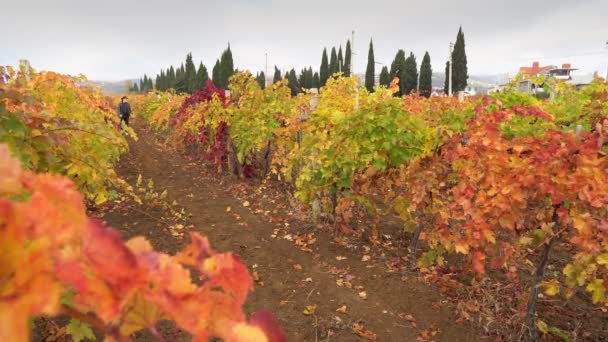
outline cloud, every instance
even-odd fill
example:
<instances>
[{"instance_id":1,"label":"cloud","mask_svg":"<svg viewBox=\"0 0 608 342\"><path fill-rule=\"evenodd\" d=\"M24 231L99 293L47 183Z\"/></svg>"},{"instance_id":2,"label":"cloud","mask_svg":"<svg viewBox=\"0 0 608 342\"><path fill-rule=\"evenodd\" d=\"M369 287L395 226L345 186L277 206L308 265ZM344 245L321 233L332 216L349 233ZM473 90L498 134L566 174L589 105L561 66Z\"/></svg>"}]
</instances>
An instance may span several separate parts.
<instances>
[{"instance_id":1,"label":"cloud","mask_svg":"<svg viewBox=\"0 0 608 342\"><path fill-rule=\"evenodd\" d=\"M95 79L120 79L138 77L144 73L153 74L171 64L179 64L190 51L210 69L229 41L232 48L236 66L241 69L263 70L266 52L269 56L269 71L275 63L282 69L294 67L298 69L310 65L317 70L323 47L343 45L355 29L355 69L362 73L365 69L369 39L373 37L376 59L389 65L397 50L413 51L420 61L425 51L430 53L434 70L442 71L447 58L449 41L454 41L459 25L464 27L470 73L500 73L512 71L537 59L547 63L570 62L588 72L598 69L605 70L608 59L608 50L605 46L608 28L602 15L608 14L608 0L501 1L481 0L441 1L435 0L419 1L377 0L373 1L319 0L297 1L292 0L174 1L138 1L10 0L2 6L4 30L0 64L14 64L21 58L29 59L35 67L74 74L81 73Z\"/></svg>"}]
</instances>

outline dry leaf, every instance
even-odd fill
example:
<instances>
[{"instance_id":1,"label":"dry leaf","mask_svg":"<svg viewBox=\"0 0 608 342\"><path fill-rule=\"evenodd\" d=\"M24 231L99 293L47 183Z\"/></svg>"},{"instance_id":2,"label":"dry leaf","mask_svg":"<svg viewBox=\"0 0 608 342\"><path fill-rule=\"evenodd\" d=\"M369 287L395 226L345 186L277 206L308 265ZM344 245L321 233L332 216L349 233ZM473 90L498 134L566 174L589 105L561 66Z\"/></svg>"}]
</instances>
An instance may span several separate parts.
<instances>
[{"instance_id":1,"label":"dry leaf","mask_svg":"<svg viewBox=\"0 0 608 342\"><path fill-rule=\"evenodd\" d=\"M353 329L354 333L369 340L375 340L377 339L377 335L369 330L365 329L362 324L356 323L354 324L353 325Z\"/></svg>"},{"instance_id":2,"label":"dry leaf","mask_svg":"<svg viewBox=\"0 0 608 342\"><path fill-rule=\"evenodd\" d=\"M347 307L348 306L344 305L342 306L334 311L337 311L335 312L346 313Z\"/></svg>"}]
</instances>

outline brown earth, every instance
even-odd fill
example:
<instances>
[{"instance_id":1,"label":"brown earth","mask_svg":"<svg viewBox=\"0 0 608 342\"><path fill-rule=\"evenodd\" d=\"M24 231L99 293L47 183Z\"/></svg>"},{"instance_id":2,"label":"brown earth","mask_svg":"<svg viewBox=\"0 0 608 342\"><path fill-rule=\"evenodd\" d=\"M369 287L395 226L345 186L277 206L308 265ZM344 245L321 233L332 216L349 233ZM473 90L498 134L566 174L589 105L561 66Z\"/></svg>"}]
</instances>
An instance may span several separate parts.
<instances>
[{"instance_id":1,"label":"brown earth","mask_svg":"<svg viewBox=\"0 0 608 342\"><path fill-rule=\"evenodd\" d=\"M391 271L386 264L399 258L391 250L396 250L387 236L382 248L368 246L361 240L341 246L336 246L332 234L321 225L313 225L299 215L288 203L285 192L275 186L262 192L255 192L260 184L243 182L231 176L219 175L198 162L194 162L160 144L154 134L141 127L136 127L140 141L131 141L131 148L119 165L118 173L133 185L140 174L145 180L152 179L159 192L167 188L170 201L176 200L191 216L189 220L195 230L207 236L216 250L237 252L257 280L255 290L251 293L245 308L247 312L268 309L275 313L289 337L289 341L363 341L368 339L357 335L352 326L359 324L361 334L376 335L377 341L414 341L425 338L436 341L480 341L484 333L470 325L457 324L453 305L442 297L435 288L419 279L416 273L403 276L401 272ZM173 253L186 244L188 238L175 237L159 218L163 215L159 210L128 204L131 209L113 210L105 214L104 219L112 226L120 229L125 239L138 235L146 236L158 251ZM314 312L308 315L304 314L305 307L316 305ZM167 325L162 330L169 337L175 332ZM149 340L148 335L141 335L138 340ZM188 340L187 335L180 333L180 340ZM346 313L335 311L341 307L346 309ZM369 260L362 261L364 255L369 256Z\"/></svg>"}]
</instances>

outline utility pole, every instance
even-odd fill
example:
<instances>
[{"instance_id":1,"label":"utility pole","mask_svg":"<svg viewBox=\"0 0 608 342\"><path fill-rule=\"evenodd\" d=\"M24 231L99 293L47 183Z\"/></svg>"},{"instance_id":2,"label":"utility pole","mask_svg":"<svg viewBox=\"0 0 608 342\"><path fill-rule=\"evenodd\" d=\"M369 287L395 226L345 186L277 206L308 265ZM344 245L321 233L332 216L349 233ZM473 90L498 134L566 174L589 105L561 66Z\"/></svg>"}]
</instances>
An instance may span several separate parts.
<instances>
[{"instance_id":1,"label":"utility pole","mask_svg":"<svg viewBox=\"0 0 608 342\"><path fill-rule=\"evenodd\" d=\"M453 49L453 45L455 45L451 42L450 41L449 50L449 71L448 90L448 96L452 97L452 85L453 63L452 55Z\"/></svg>"},{"instance_id":2,"label":"utility pole","mask_svg":"<svg viewBox=\"0 0 608 342\"><path fill-rule=\"evenodd\" d=\"M266 51L265 56L265 75L264 86L265 88L269 85L267 83L268 77L268 54Z\"/></svg>"},{"instance_id":3,"label":"utility pole","mask_svg":"<svg viewBox=\"0 0 608 342\"><path fill-rule=\"evenodd\" d=\"M355 75L354 70L354 42L355 32L353 29L351 39L351 59L350 72L351 76Z\"/></svg>"}]
</instances>

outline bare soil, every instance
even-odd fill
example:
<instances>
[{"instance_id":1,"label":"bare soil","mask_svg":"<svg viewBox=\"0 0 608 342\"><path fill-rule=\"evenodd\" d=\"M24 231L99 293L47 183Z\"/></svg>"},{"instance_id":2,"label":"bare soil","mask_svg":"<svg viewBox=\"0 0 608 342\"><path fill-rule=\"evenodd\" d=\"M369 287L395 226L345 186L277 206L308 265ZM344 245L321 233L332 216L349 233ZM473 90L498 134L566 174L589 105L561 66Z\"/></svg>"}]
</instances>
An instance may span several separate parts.
<instances>
[{"instance_id":1,"label":"bare soil","mask_svg":"<svg viewBox=\"0 0 608 342\"><path fill-rule=\"evenodd\" d=\"M375 335L378 341L415 341L419 338L437 341L480 341L484 333L471 325L457 324L453 305L442 297L432 285L424 282L414 273L405 275L387 268L387 264L403 261L393 251L399 248L391 243L390 235L385 236L384 247L367 246L362 240L348 242L341 246L336 245L333 234L322 225L313 225L290 206L286 193L275 184L264 191L258 191L259 181L246 182L231 176L219 175L199 161L195 162L161 145L153 133L142 127L136 127L140 141L131 141L131 148L118 167L118 173L133 185L140 174L145 180L153 179L156 189L168 191L170 201L176 200L191 215L190 220L195 230L207 236L216 250L237 252L254 275L256 286L245 307L248 312L264 309L272 310L292 341L363 341ZM183 238L173 236L158 218L163 214L144 207L136 210L113 210L105 214L104 220L122 232L125 239L138 235L146 236L158 251L174 253L187 243L187 235ZM317 306L312 314L304 315L307 306ZM167 325L163 331L171 338L173 329ZM148 335L142 335L139 340L148 340ZM188 337L180 333L180 341ZM336 312L340 308L345 308L345 312ZM359 328L359 335L354 328Z\"/></svg>"}]
</instances>

